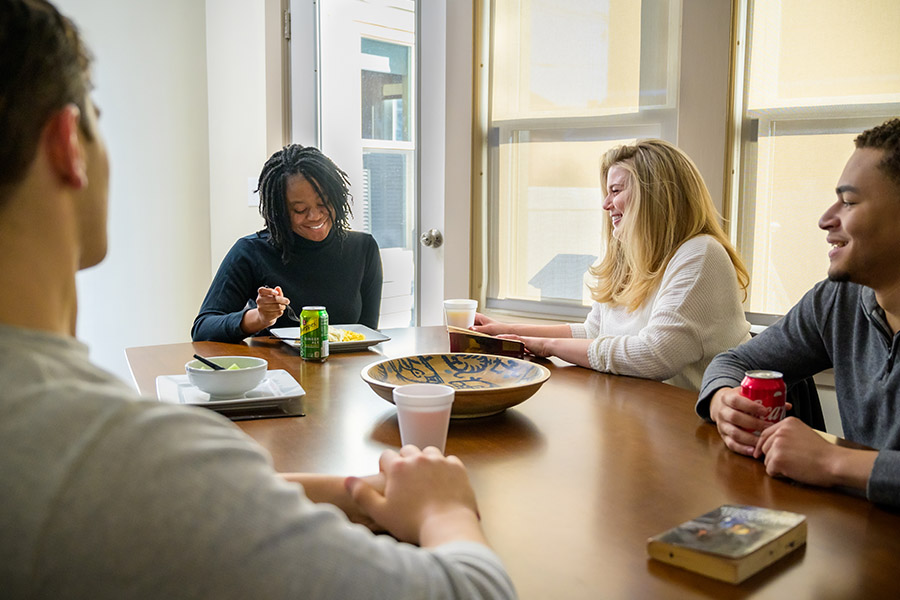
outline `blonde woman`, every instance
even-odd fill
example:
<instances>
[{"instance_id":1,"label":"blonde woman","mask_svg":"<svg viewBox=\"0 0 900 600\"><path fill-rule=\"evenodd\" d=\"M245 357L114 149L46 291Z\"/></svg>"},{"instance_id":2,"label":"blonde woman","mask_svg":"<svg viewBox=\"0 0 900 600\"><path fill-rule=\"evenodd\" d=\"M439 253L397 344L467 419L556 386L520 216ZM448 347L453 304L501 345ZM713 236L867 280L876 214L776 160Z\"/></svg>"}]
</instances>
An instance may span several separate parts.
<instances>
[{"instance_id":1,"label":"blonde woman","mask_svg":"<svg viewBox=\"0 0 900 600\"><path fill-rule=\"evenodd\" d=\"M652 139L611 149L601 159L601 186L607 191L602 208L607 211L606 252L601 263L591 268L593 305L585 323L550 325L500 323L478 313L473 329L490 334L505 334L523 341L530 352L540 356L555 356L572 363L600 371L662 381L698 391L705 368L715 355L749 340L749 326L741 305L749 279L746 267L725 236L707 188L696 166L683 152L665 141Z\"/></svg>"}]
</instances>

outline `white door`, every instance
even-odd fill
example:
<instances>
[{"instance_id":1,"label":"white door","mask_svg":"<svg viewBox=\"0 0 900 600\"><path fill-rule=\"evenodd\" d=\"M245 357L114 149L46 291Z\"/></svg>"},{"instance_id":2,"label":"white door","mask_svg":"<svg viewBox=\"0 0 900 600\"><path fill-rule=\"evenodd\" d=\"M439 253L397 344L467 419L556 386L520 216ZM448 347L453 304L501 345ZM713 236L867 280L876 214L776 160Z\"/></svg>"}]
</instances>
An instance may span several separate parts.
<instances>
[{"instance_id":1,"label":"white door","mask_svg":"<svg viewBox=\"0 0 900 600\"><path fill-rule=\"evenodd\" d=\"M447 6L443 1L419 3L409 0L362 1L358 0L291 0L292 141L317 146L347 172L354 196L352 228L372 233L381 247L385 278L380 328L441 323L441 298L468 295L470 121L450 124L447 120ZM471 102L471 75L464 74L471 66L471 58L460 76L469 84L453 87L466 104ZM422 233L440 231L443 244L422 245ZM448 143L466 149L447 160ZM467 19L464 11L454 20L464 26L471 21L471 3ZM444 256L454 255L446 274Z\"/></svg>"}]
</instances>

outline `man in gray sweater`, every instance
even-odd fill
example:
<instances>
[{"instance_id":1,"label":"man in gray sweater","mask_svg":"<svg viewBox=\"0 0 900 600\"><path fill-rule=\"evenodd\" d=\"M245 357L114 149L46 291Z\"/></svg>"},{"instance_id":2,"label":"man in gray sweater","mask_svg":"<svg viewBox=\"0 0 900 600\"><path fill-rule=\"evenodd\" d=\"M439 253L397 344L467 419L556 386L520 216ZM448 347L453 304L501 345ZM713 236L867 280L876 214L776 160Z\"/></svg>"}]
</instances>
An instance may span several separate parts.
<instances>
[{"instance_id":1,"label":"man in gray sweater","mask_svg":"<svg viewBox=\"0 0 900 600\"><path fill-rule=\"evenodd\" d=\"M778 322L750 341L716 357L706 370L696 408L699 415L714 422L728 449L757 458L764 455L767 473L818 486L840 486L864 490L871 502L900 507L900 324L900 119L893 119L860 134L836 188L837 199L818 220L830 245L828 279L817 284ZM782 372L788 385L833 367L838 404L845 438L876 450L851 449L830 444L794 417L770 426L759 418L766 410L741 395L739 384L746 370L770 369ZM763 430L758 437L749 432Z\"/></svg>"},{"instance_id":2,"label":"man in gray sweater","mask_svg":"<svg viewBox=\"0 0 900 600\"><path fill-rule=\"evenodd\" d=\"M432 448L407 447L381 456L379 473L365 478L298 475L281 477L273 470L270 457L228 420L212 412L142 400L124 384L89 362L87 348L76 340L76 271L99 263L106 253L108 161L89 90L89 57L74 26L44 0L3 0L0 17L0 448L0 597L9 598L512 598L516 595L501 562L487 545L463 463ZM396 537L378 536L346 516L380 525Z\"/></svg>"}]
</instances>

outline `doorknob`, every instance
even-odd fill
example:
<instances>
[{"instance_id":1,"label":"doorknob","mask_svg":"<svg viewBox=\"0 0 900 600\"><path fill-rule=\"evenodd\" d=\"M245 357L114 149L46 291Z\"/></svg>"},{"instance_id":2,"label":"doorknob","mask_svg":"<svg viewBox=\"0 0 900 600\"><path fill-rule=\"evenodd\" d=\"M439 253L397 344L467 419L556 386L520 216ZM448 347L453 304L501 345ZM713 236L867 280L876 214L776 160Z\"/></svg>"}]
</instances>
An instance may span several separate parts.
<instances>
[{"instance_id":1,"label":"doorknob","mask_svg":"<svg viewBox=\"0 0 900 600\"><path fill-rule=\"evenodd\" d=\"M443 236L439 229L432 228L421 235L420 240L422 245L427 247L436 248L440 247L443 242Z\"/></svg>"}]
</instances>

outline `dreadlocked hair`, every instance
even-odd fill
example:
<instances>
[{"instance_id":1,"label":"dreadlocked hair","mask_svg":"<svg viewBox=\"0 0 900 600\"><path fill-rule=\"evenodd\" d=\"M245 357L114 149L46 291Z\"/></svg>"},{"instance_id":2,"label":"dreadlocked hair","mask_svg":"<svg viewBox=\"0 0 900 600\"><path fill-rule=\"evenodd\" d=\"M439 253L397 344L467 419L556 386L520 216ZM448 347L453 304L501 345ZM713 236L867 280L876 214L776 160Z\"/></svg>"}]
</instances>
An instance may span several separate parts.
<instances>
[{"instance_id":1,"label":"dreadlocked hair","mask_svg":"<svg viewBox=\"0 0 900 600\"><path fill-rule=\"evenodd\" d=\"M352 196L349 191L350 184L346 173L315 147L292 144L274 153L264 164L258 182L257 191L260 199L259 210L270 234L270 242L281 251L283 262L287 263L291 252L293 233L288 213L286 193L288 178L300 174L311 184L330 212L334 230L342 242L349 229L349 219L352 214L350 206Z\"/></svg>"}]
</instances>

